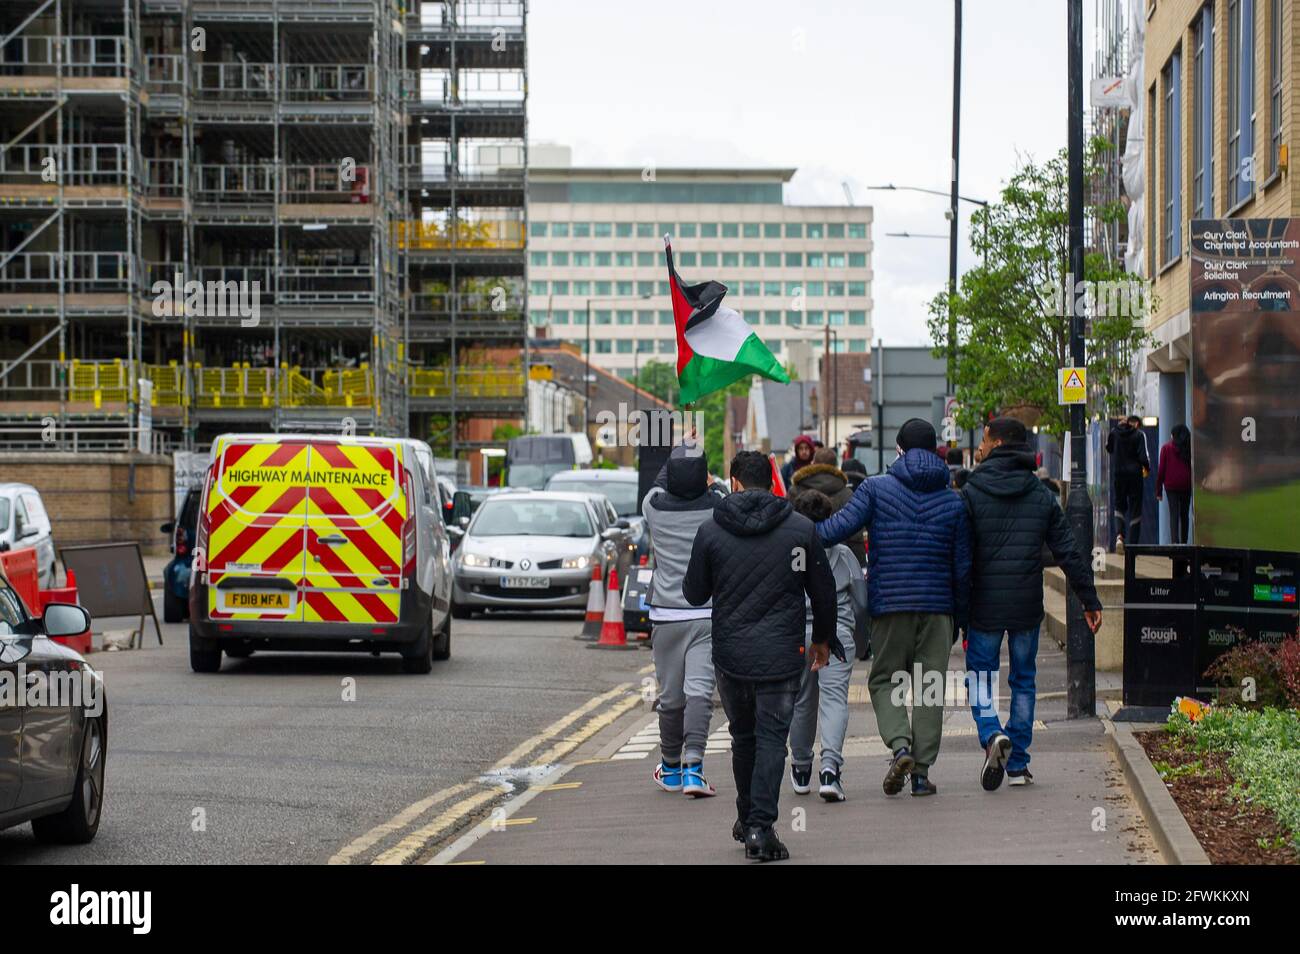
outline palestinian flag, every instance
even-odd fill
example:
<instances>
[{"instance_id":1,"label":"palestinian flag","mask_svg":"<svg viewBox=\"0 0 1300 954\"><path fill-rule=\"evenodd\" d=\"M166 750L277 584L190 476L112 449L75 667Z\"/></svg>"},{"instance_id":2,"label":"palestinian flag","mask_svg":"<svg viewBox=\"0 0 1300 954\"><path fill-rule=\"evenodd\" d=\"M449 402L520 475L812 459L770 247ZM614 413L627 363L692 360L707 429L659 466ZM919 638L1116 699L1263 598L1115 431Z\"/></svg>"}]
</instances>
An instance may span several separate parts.
<instances>
[{"instance_id":1,"label":"palestinian flag","mask_svg":"<svg viewBox=\"0 0 1300 954\"><path fill-rule=\"evenodd\" d=\"M721 304L728 289L719 282L711 281L693 285L684 285L675 271L669 237L665 235L665 247L677 341L677 370L680 387L679 403L689 405L743 377L756 373L786 384L790 379L781 365L739 313Z\"/></svg>"}]
</instances>

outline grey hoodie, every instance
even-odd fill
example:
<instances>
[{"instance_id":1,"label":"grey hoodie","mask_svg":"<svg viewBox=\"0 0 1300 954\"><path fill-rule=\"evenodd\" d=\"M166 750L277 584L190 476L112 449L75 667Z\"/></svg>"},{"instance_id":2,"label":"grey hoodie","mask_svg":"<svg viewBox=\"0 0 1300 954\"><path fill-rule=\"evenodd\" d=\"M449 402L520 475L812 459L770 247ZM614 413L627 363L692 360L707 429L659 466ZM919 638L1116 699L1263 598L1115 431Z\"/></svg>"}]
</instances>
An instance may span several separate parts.
<instances>
[{"instance_id":1,"label":"grey hoodie","mask_svg":"<svg viewBox=\"0 0 1300 954\"><path fill-rule=\"evenodd\" d=\"M829 563L835 580L836 592L836 626L837 636L848 636L851 640L855 631L856 620L850 593L853 573L861 579L862 573L861 566L850 548L844 544L836 544L826 549ZM805 597L806 628L811 632L813 618L811 601Z\"/></svg>"},{"instance_id":2,"label":"grey hoodie","mask_svg":"<svg viewBox=\"0 0 1300 954\"><path fill-rule=\"evenodd\" d=\"M676 447L665 467L664 484L651 489L644 499L642 509L651 538L655 565L647 604L653 609L689 610L692 616L706 618L710 615L710 602L695 608L682 595L682 581L689 563L696 533L702 523L710 519L714 508L722 498L708 490L707 461L702 453L688 455L685 447Z\"/></svg>"}]
</instances>

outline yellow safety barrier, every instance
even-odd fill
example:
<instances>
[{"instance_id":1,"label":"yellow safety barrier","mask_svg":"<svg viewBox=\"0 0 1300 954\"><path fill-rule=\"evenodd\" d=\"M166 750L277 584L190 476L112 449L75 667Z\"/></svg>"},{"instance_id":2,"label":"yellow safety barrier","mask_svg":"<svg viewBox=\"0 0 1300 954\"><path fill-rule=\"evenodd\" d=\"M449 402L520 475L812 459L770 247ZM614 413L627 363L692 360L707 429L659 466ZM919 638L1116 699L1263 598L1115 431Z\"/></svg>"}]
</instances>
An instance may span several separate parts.
<instances>
[{"instance_id":1,"label":"yellow safety barrier","mask_svg":"<svg viewBox=\"0 0 1300 954\"><path fill-rule=\"evenodd\" d=\"M521 396L524 392L524 375L520 369L473 368L458 368L455 379L457 397L510 397ZM452 393L450 370L446 368L428 369L410 368L408 372L408 393L415 397L450 397Z\"/></svg>"},{"instance_id":2,"label":"yellow safety barrier","mask_svg":"<svg viewBox=\"0 0 1300 954\"><path fill-rule=\"evenodd\" d=\"M97 362L83 363L74 359L70 367L70 384L71 400L75 402L92 401L97 410L105 403L124 403L129 400L129 377L126 366L119 358L109 362Z\"/></svg>"},{"instance_id":3,"label":"yellow safety barrier","mask_svg":"<svg viewBox=\"0 0 1300 954\"><path fill-rule=\"evenodd\" d=\"M153 365L146 366L146 374L153 386L151 405L177 407L187 405L188 401L184 378L184 370L173 360L167 366Z\"/></svg>"},{"instance_id":4,"label":"yellow safety barrier","mask_svg":"<svg viewBox=\"0 0 1300 954\"><path fill-rule=\"evenodd\" d=\"M457 222L456 227L456 247L463 249L521 249L525 247L523 223L517 220L490 220L478 222ZM443 223L406 220L395 223L395 238L398 247L402 249L410 248L424 250L452 248L451 231Z\"/></svg>"}]
</instances>

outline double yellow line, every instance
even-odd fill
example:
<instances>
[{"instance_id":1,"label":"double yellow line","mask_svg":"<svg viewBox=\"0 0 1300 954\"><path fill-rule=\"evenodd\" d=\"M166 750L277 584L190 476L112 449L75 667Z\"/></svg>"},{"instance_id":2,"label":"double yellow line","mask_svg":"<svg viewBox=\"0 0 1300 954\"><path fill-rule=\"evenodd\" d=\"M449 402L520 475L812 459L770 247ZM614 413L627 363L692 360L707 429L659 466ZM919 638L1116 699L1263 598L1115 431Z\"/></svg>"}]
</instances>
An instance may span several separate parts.
<instances>
[{"instance_id":1,"label":"double yellow line","mask_svg":"<svg viewBox=\"0 0 1300 954\"><path fill-rule=\"evenodd\" d=\"M405 864L418 856L436 839L455 829L469 817L512 791L508 784L480 778L450 786L414 802L388 820L354 839L330 858L328 864L353 864L391 837L402 835L398 841L375 856L371 864ZM517 746L495 763L485 776L513 769L537 769L554 764L644 701L631 683L621 683L608 691L594 697ZM457 798L420 827L410 830L427 812ZM612 705L578 725L582 719L611 701Z\"/></svg>"}]
</instances>

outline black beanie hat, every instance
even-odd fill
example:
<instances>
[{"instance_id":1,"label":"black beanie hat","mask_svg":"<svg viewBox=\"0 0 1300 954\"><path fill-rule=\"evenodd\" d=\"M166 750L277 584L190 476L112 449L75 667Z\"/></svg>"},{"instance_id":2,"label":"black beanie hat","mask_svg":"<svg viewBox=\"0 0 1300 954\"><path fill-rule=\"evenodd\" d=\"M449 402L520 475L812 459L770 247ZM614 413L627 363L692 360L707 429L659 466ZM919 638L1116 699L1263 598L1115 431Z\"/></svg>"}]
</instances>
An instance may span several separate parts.
<instances>
[{"instance_id":1,"label":"black beanie hat","mask_svg":"<svg viewBox=\"0 0 1300 954\"><path fill-rule=\"evenodd\" d=\"M933 451L937 444L937 437L933 426L927 421L917 418L913 418L905 422L898 432L897 443L898 447L905 452L911 449L919 448Z\"/></svg>"}]
</instances>

